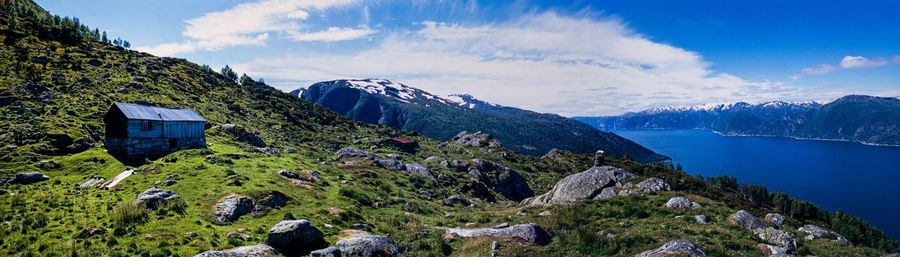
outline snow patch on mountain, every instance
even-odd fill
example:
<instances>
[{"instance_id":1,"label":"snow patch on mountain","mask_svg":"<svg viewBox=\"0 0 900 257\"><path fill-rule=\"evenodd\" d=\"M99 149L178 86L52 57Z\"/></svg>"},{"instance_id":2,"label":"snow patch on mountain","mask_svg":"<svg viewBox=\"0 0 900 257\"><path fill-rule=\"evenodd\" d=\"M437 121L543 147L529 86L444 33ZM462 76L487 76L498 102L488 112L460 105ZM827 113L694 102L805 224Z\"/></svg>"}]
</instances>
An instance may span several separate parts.
<instances>
[{"instance_id":1,"label":"snow patch on mountain","mask_svg":"<svg viewBox=\"0 0 900 257\"><path fill-rule=\"evenodd\" d=\"M642 112L646 114L652 114L670 112L708 111L722 111L737 108L785 108L789 107L804 108L813 108L823 105L816 101L770 101L755 104L751 104L746 102L722 103L711 103L699 105L679 106L671 106L652 108Z\"/></svg>"}]
</instances>

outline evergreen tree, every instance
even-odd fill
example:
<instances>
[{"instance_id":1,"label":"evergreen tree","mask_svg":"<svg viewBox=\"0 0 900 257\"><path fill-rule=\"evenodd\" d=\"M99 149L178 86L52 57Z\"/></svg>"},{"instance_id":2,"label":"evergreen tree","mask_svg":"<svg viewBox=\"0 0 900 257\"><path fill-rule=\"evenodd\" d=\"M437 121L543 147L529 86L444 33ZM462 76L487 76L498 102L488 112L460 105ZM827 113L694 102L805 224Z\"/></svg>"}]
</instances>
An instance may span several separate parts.
<instances>
[{"instance_id":1,"label":"evergreen tree","mask_svg":"<svg viewBox=\"0 0 900 257\"><path fill-rule=\"evenodd\" d=\"M228 80L232 82L237 82L238 76L227 64L226 66L221 69L221 74Z\"/></svg>"},{"instance_id":2,"label":"evergreen tree","mask_svg":"<svg viewBox=\"0 0 900 257\"><path fill-rule=\"evenodd\" d=\"M130 42L126 41L123 41L123 47L126 48L130 48L131 46Z\"/></svg>"},{"instance_id":3,"label":"evergreen tree","mask_svg":"<svg viewBox=\"0 0 900 257\"><path fill-rule=\"evenodd\" d=\"M109 40L106 32L104 31L103 30L101 38L101 42L104 43L109 44Z\"/></svg>"}]
</instances>

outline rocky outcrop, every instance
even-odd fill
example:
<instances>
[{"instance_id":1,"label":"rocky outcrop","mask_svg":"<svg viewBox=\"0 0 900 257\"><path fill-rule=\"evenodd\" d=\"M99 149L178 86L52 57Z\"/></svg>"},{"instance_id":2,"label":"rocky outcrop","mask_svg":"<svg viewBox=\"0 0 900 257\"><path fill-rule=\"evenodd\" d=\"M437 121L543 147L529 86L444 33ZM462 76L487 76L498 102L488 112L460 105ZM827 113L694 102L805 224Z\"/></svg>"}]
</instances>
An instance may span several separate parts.
<instances>
[{"instance_id":1,"label":"rocky outcrop","mask_svg":"<svg viewBox=\"0 0 900 257\"><path fill-rule=\"evenodd\" d=\"M692 242L692 241L684 239L679 239L677 240L670 241L658 248L637 254L635 257L677 257L707 257L706 253Z\"/></svg>"},{"instance_id":2,"label":"rocky outcrop","mask_svg":"<svg viewBox=\"0 0 900 257\"><path fill-rule=\"evenodd\" d=\"M263 148L268 146L260 136L258 132L253 132L249 130L242 126L233 124L224 124L219 127L233 136L239 141L244 142L254 147L258 147Z\"/></svg>"},{"instance_id":3,"label":"rocky outcrop","mask_svg":"<svg viewBox=\"0 0 900 257\"><path fill-rule=\"evenodd\" d=\"M333 247L329 247L322 249L317 250L310 253L310 257L341 257L341 252L337 247L331 246Z\"/></svg>"},{"instance_id":4,"label":"rocky outcrop","mask_svg":"<svg viewBox=\"0 0 900 257\"><path fill-rule=\"evenodd\" d=\"M471 206L471 202L468 200L458 195L453 195L449 197L443 200L442 199L442 204L446 206L454 206L458 205L463 206Z\"/></svg>"},{"instance_id":5,"label":"rocky outcrop","mask_svg":"<svg viewBox=\"0 0 900 257\"><path fill-rule=\"evenodd\" d=\"M666 208L671 209L699 209L703 207L699 204L688 199L684 197L674 197L667 201L665 205Z\"/></svg>"},{"instance_id":6,"label":"rocky outcrop","mask_svg":"<svg viewBox=\"0 0 900 257\"><path fill-rule=\"evenodd\" d=\"M231 194L220 199L214 207L214 212L213 214L215 218L214 222L217 224L228 224L236 220L241 216L249 213L254 209L255 203L254 199L249 197L235 194Z\"/></svg>"},{"instance_id":7,"label":"rocky outcrop","mask_svg":"<svg viewBox=\"0 0 900 257\"><path fill-rule=\"evenodd\" d=\"M663 180L658 178L649 178L637 184L627 183L621 187L621 190L618 190L618 196L625 196L633 194L640 194L653 192L664 191L672 191L671 187Z\"/></svg>"},{"instance_id":8,"label":"rocky outcrop","mask_svg":"<svg viewBox=\"0 0 900 257\"><path fill-rule=\"evenodd\" d=\"M337 158L339 160L349 158L365 158L369 157L369 153L364 151L363 151L357 147L346 147L342 148L336 152Z\"/></svg>"},{"instance_id":9,"label":"rocky outcrop","mask_svg":"<svg viewBox=\"0 0 900 257\"><path fill-rule=\"evenodd\" d=\"M752 214L744 210L740 210L733 214L728 217L729 224L732 226L741 228L749 230L753 230L767 227L763 221L756 217Z\"/></svg>"},{"instance_id":10,"label":"rocky outcrop","mask_svg":"<svg viewBox=\"0 0 900 257\"><path fill-rule=\"evenodd\" d=\"M468 174L475 178L493 191L513 201L520 201L534 195L534 193L525 180L519 173L498 163L481 159L473 159L472 164L468 170Z\"/></svg>"},{"instance_id":11,"label":"rocky outcrop","mask_svg":"<svg viewBox=\"0 0 900 257\"><path fill-rule=\"evenodd\" d=\"M338 240L335 245L341 256L377 257L402 257L403 255L400 249L394 241L390 237L379 235L358 234Z\"/></svg>"},{"instance_id":12,"label":"rocky outcrop","mask_svg":"<svg viewBox=\"0 0 900 257\"><path fill-rule=\"evenodd\" d=\"M491 237L510 238L537 245L544 245L550 242L551 238L548 232L538 225L533 223L528 224L522 224L501 228L478 228L474 229L456 228L447 229L444 234L444 239L450 239L472 237Z\"/></svg>"},{"instance_id":13,"label":"rocky outcrop","mask_svg":"<svg viewBox=\"0 0 900 257\"><path fill-rule=\"evenodd\" d=\"M829 239L837 241L847 245L853 244L847 239L841 235L835 232L828 230L822 228L814 225L805 225L797 230L807 235L803 239L809 240L813 240L819 238Z\"/></svg>"},{"instance_id":14,"label":"rocky outcrop","mask_svg":"<svg viewBox=\"0 0 900 257\"><path fill-rule=\"evenodd\" d=\"M544 194L523 201L521 205L530 206L569 205L588 200L595 199L608 198L609 194L615 195L615 186L627 179L635 177L634 175L624 169L608 166L601 167L593 167L583 172L570 175L557 182L551 190ZM614 190L606 190L606 195L600 195L604 190L609 188Z\"/></svg>"},{"instance_id":15,"label":"rocky outcrop","mask_svg":"<svg viewBox=\"0 0 900 257\"><path fill-rule=\"evenodd\" d=\"M709 220L707 216L705 215L696 215L695 217L694 215L695 222L699 223L697 224L705 225L709 224Z\"/></svg>"},{"instance_id":16,"label":"rocky outcrop","mask_svg":"<svg viewBox=\"0 0 900 257\"><path fill-rule=\"evenodd\" d=\"M428 177L434 177L432 171L428 168L426 166L414 163L409 163L411 164L405 164L403 171L406 173L420 175Z\"/></svg>"},{"instance_id":17,"label":"rocky outcrop","mask_svg":"<svg viewBox=\"0 0 900 257\"><path fill-rule=\"evenodd\" d=\"M278 223L269 230L268 235L267 244L272 246L280 252L292 255L305 255L314 250L323 248L327 245L324 239L321 231L314 226L307 220L285 220Z\"/></svg>"},{"instance_id":18,"label":"rocky outcrop","mask_svg":"<svg viewBox=\"0 0 900 257\"><path fill-rule=\"evenodd\" d=\"M26 172L22 173L18 173L13 179L8 182L14 184L31 184L49 180L49 176L47 176L39 172Z\"/></svg>"},{"instance_id":19,"label":"rocky outcrop","mask_svg":"<svg viewBox=\"0 0 900 257\"><path fill-rule=\"evenodd\" d=\"M793 233L788 232L777 229L770 227L766 228L761 228L753 230L754 234L760 239L768 243L782 248L785 250L784 253L789 253L797 248Z\"/></svg>"},{"instance_id":20,"label":"rocky outcrop","mask_svg":"<svg viewBox=\"0 0 900 257\"><path fill-rule=\"evenodd\" d=\"M194 256L195 257L264 257L275 256L279 253L275 249L270 246L263 244L256 244L258 245L244 246L238 247L226 250L214 251L207 251Z\"/></svg>"},{"instance_id":21,"label":"rocky outcrop","mask_svg":"<svg viewBox=\"0 0 900 257\"><path fill-rule=\"evenodd\" d=\"M763 255L771 257L772 256L778 256L782 255L789 254L789 250L783 247L773 245L765 244L757 244L757 248Z\"/></svg>"},{"instance_id":22,"label":"rocky outcrop","mask_svg":"<svg viewBox=\"0 0 900 257\"><path fill-rule=\"evenodd\" d=\"M139 194L136 198L133 203L137 205L142 205L150 209L156 209L161 205L177 199L179 199L179 195L171 191L155 188L150 188Z\"/></svg>"},{"instance_id":23,"label":"rocky outcrop","mask_svg":"<svg viewBox=\"0 0 900 257\"><path fill-rule=\"evenodd\" d=\"M554 148L550 150L540 158L543 159L550 159L550 160L559 158L562 154L562 151L556 148Z\"/></svg>"},{"instance_id":24,"label":"rocky outcrop","mask_svg":"<svg viewBox=\"0 0 900 257\"><path fill-rule=\"evenodd\" d=\"M461 145L475 147L479 147L491 150L497 150L502 148L500 141L495 139L489 134L478 132L471 133L467 131L462 131L452 138L451 141Z\"/></svg>"}]
</instances>

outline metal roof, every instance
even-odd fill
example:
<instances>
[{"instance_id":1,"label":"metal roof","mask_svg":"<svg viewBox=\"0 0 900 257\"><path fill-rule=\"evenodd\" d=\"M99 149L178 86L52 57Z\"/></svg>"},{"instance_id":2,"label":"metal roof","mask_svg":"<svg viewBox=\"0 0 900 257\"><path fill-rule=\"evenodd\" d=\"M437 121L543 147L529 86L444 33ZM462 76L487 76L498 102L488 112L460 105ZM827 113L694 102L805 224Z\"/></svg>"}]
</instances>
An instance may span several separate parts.
<instances>
[{"instance_id":1,"label":"metal roof","mask_svg":"<svg viewBox=\"0 0 900 257\"><path fill-rule=\"evenodd\" d=\"M120 109L125 116L129 119L144 120L173 121L207 121L195 111L191 109L172 109L157 107L123 103L115 103L115 106Z\"/></svg>"}]
</instances>

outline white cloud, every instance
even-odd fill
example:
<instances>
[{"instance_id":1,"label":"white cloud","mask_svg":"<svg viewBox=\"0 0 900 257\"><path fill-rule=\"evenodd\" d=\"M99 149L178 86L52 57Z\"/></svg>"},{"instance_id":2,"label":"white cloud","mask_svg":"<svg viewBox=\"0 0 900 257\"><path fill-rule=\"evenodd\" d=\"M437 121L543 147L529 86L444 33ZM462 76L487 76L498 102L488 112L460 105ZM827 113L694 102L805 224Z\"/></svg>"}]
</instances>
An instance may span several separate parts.
<instances>
[{"instance_id":1,"label":"white cloud","mask_svg":"<svg viewBox=\"0 0 900 257\"><path fill-rule=\"evenodd\" d=\"M269 39L271 33L281 33L294 32L304 27L301 23L309 18L311 11L346 6L356 3L357 0L259 0L254 2L239 4L227 10L208 13L196 18L186 20L187 25L182 34L187 40L180 43L168 43L155 46L145 46L136 48L153 54L167 56L201 50L214 51L225 47L242 46L257 46L264 45Z\"/></svg>"},{"instance_id":2,"label":"white cloud","mask_svg":"<svg viewBox=\"0 0 900 257\"><path fill-rule=\"evenodd\" d=\"M368 27L352 28L345 28L331 27L326 30L322 31L307 33L288 32L288 37L294 41L318 41L329 42L349 40L363 38L379 32Z\"/></svg>"},{"instance_id":3,"label":"white cloud","mask_svg":"<svg viewBox=\"0 0 900 257\"><path fill-rule=\"evenodd\" d=\"M235 68L274 81L289 81L279 85L285 90L307 85L316 81L343 78L382 77L395 80L439 94L468 93L495 103L566 115L588 115L611 114L665 105L680 105L712 102L793 99L807 94L803 89L769 81L748 81L729 74L716 72L698 53L653 41L633 31L617 19L594 19L566 17L551 13L524 16L513 21L482 25L461 25L422 21L420 30L397 31L372 48L350 53L307 53L277 58L267 58L236 65Z\"/></svg>"},{"instance_id":4,"label":"white cloud","mask_svg":"<svg viewBox=\"0 0 900 257\"><path fill-rule=\"evenodd\" d=\"M881 59L875 60L871 60L867 58L860 56L845 56L840 63L841 67L846 69L865 68L877 67L882 66L887 64L887 61Z\"/></svg>"}]
</instances>

